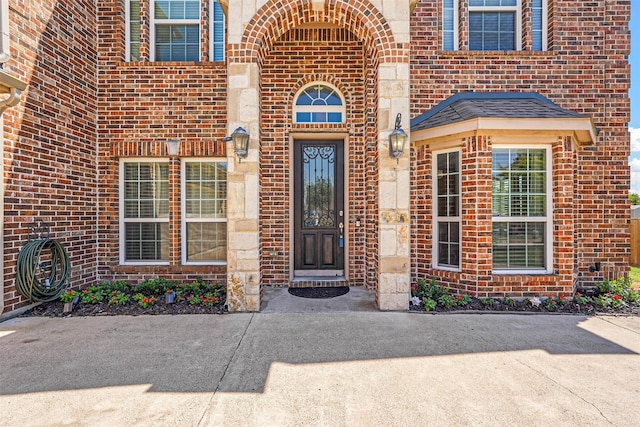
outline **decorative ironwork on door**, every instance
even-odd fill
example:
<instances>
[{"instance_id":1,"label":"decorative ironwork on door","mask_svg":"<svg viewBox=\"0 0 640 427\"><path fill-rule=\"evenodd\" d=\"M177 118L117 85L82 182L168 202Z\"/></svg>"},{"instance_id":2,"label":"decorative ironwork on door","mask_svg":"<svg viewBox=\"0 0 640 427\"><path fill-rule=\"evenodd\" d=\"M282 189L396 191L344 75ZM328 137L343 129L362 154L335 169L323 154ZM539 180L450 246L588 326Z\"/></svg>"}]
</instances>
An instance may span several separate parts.
<instances>
[{"instance_id":1,"label":"decorative ironwork on door","mask_svg":"<svg viewBox=\"0 0 640 427\"><path fill-rule=\"evenodd\" d=\"M302 199L304 220L302 225L306 228L319 227L334 227L336 223L335 210L335 181L336 145L323 146L313 145L303 145L303 195Z\"/></svg>"}]
</instances>

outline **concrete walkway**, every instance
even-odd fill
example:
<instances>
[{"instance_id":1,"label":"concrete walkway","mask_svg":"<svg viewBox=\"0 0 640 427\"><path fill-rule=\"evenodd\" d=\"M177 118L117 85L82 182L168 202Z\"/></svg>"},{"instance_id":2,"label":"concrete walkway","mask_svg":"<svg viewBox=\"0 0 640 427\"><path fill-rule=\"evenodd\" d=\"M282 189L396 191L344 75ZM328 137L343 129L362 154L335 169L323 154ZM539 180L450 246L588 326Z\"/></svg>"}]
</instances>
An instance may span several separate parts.
<instances>
[{"instance_id":1,"label":"concrete walkway","mask_svg":"<svg viewBox=\"0 0 640 427\"><path fill-rule=\"evenodd\" d=\"M640 318L545 315L437 315L367 311L322 311L249 314L63 318L17 318L0 323L0 426L200 426L323 426L496 425L640 426Z\"/></svg>"}]
</instances>

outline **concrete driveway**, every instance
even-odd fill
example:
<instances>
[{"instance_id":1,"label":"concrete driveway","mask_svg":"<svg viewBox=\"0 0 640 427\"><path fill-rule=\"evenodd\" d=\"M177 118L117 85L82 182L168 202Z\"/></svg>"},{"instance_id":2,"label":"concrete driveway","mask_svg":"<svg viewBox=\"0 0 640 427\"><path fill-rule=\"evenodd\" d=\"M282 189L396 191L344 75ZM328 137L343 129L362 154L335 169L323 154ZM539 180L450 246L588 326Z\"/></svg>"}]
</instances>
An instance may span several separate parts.
<instances>
[{"instance_id":1,"label":"concrete driveway","mask_svg":"<svg viewBox=\"0 0 640 427\"><path fill-rule=\"evenodd\" d=\"M373 312L325 312L317 313L261 313L257 314L60 318L15 318L0 324L0 426L293 426L526 425L636 426L640 424L640 318L545 315L439 315Z\"/></svg>"}]
</instances>

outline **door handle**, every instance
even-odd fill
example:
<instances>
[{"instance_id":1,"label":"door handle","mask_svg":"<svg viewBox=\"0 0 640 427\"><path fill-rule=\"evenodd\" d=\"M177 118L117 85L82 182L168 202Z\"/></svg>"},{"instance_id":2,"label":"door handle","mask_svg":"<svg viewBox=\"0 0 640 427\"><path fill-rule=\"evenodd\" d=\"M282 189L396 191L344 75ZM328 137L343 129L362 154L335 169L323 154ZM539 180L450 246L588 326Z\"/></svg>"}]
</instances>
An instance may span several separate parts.
<instances>
[{"instance_id":1,"label":"door handle","mask_svg":"<svg viewBox=\"0 0 640 427\"><path fill-rule=\"evenodd\" d=\"M340 210L339 212L339 216L342 217L344 216L343 210Z\"/></svg>"}]
</instances>

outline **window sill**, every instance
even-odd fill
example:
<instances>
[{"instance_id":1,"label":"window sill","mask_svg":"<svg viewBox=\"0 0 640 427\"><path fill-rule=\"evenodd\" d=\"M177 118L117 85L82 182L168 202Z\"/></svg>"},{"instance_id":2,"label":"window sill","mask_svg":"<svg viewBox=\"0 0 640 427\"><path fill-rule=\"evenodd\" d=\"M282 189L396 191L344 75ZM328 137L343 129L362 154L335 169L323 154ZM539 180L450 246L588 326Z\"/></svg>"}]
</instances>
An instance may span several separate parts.
<instances>
[{"instance_id":1,"label":"window sill","mask_svg":"<svg viewBox=\"0 0 640 427\"><path fill-rule=\"evenodd\" d=\"M548 50L544 51L533 51L529 50L513 51L498 51L466 50L440 50L436 54L443 57L494 57L498 56L505 57L520 57L543 58L556 58L556 53Z\"/></svg>"},{"instance_id":2,"label":"window sill","mask_svg":"<svg viewBox=\"0 0 640 427\"><path fill-rule=\"evenodd\" d=\"M555 276L555 273L551 271L541 270L492 270L492 274L498 276Z\"/></svg>"},{"instance_id":3,"label":"window sill","mask_svg":"<svg viewBox=\"0 0 640 427\"><path fill-rule=\"evenodd\" d=\"M160 69L191 68L219 68L226 69L226 61L146 61L122 61L117 64L118 68L123 68L127 69L132 68L139 69L143 68L150 69Z\"/></svg>"},{"instance_id":4,"label":"window sill","mask_svg":"<svg viewBox=\"0 0 640 427\"><path fill-rule=\"evenodd\" d=\"M111 273L130 274L137 274L141 275L146 274L162 275L163 274L195 274L226 273L227 265L213 265L209 264L205 265L170 265L166 264L156 265L147 264L143 265L134 265L128 264L115 266L110 269Z\"/></svg>"}]
</instances>

